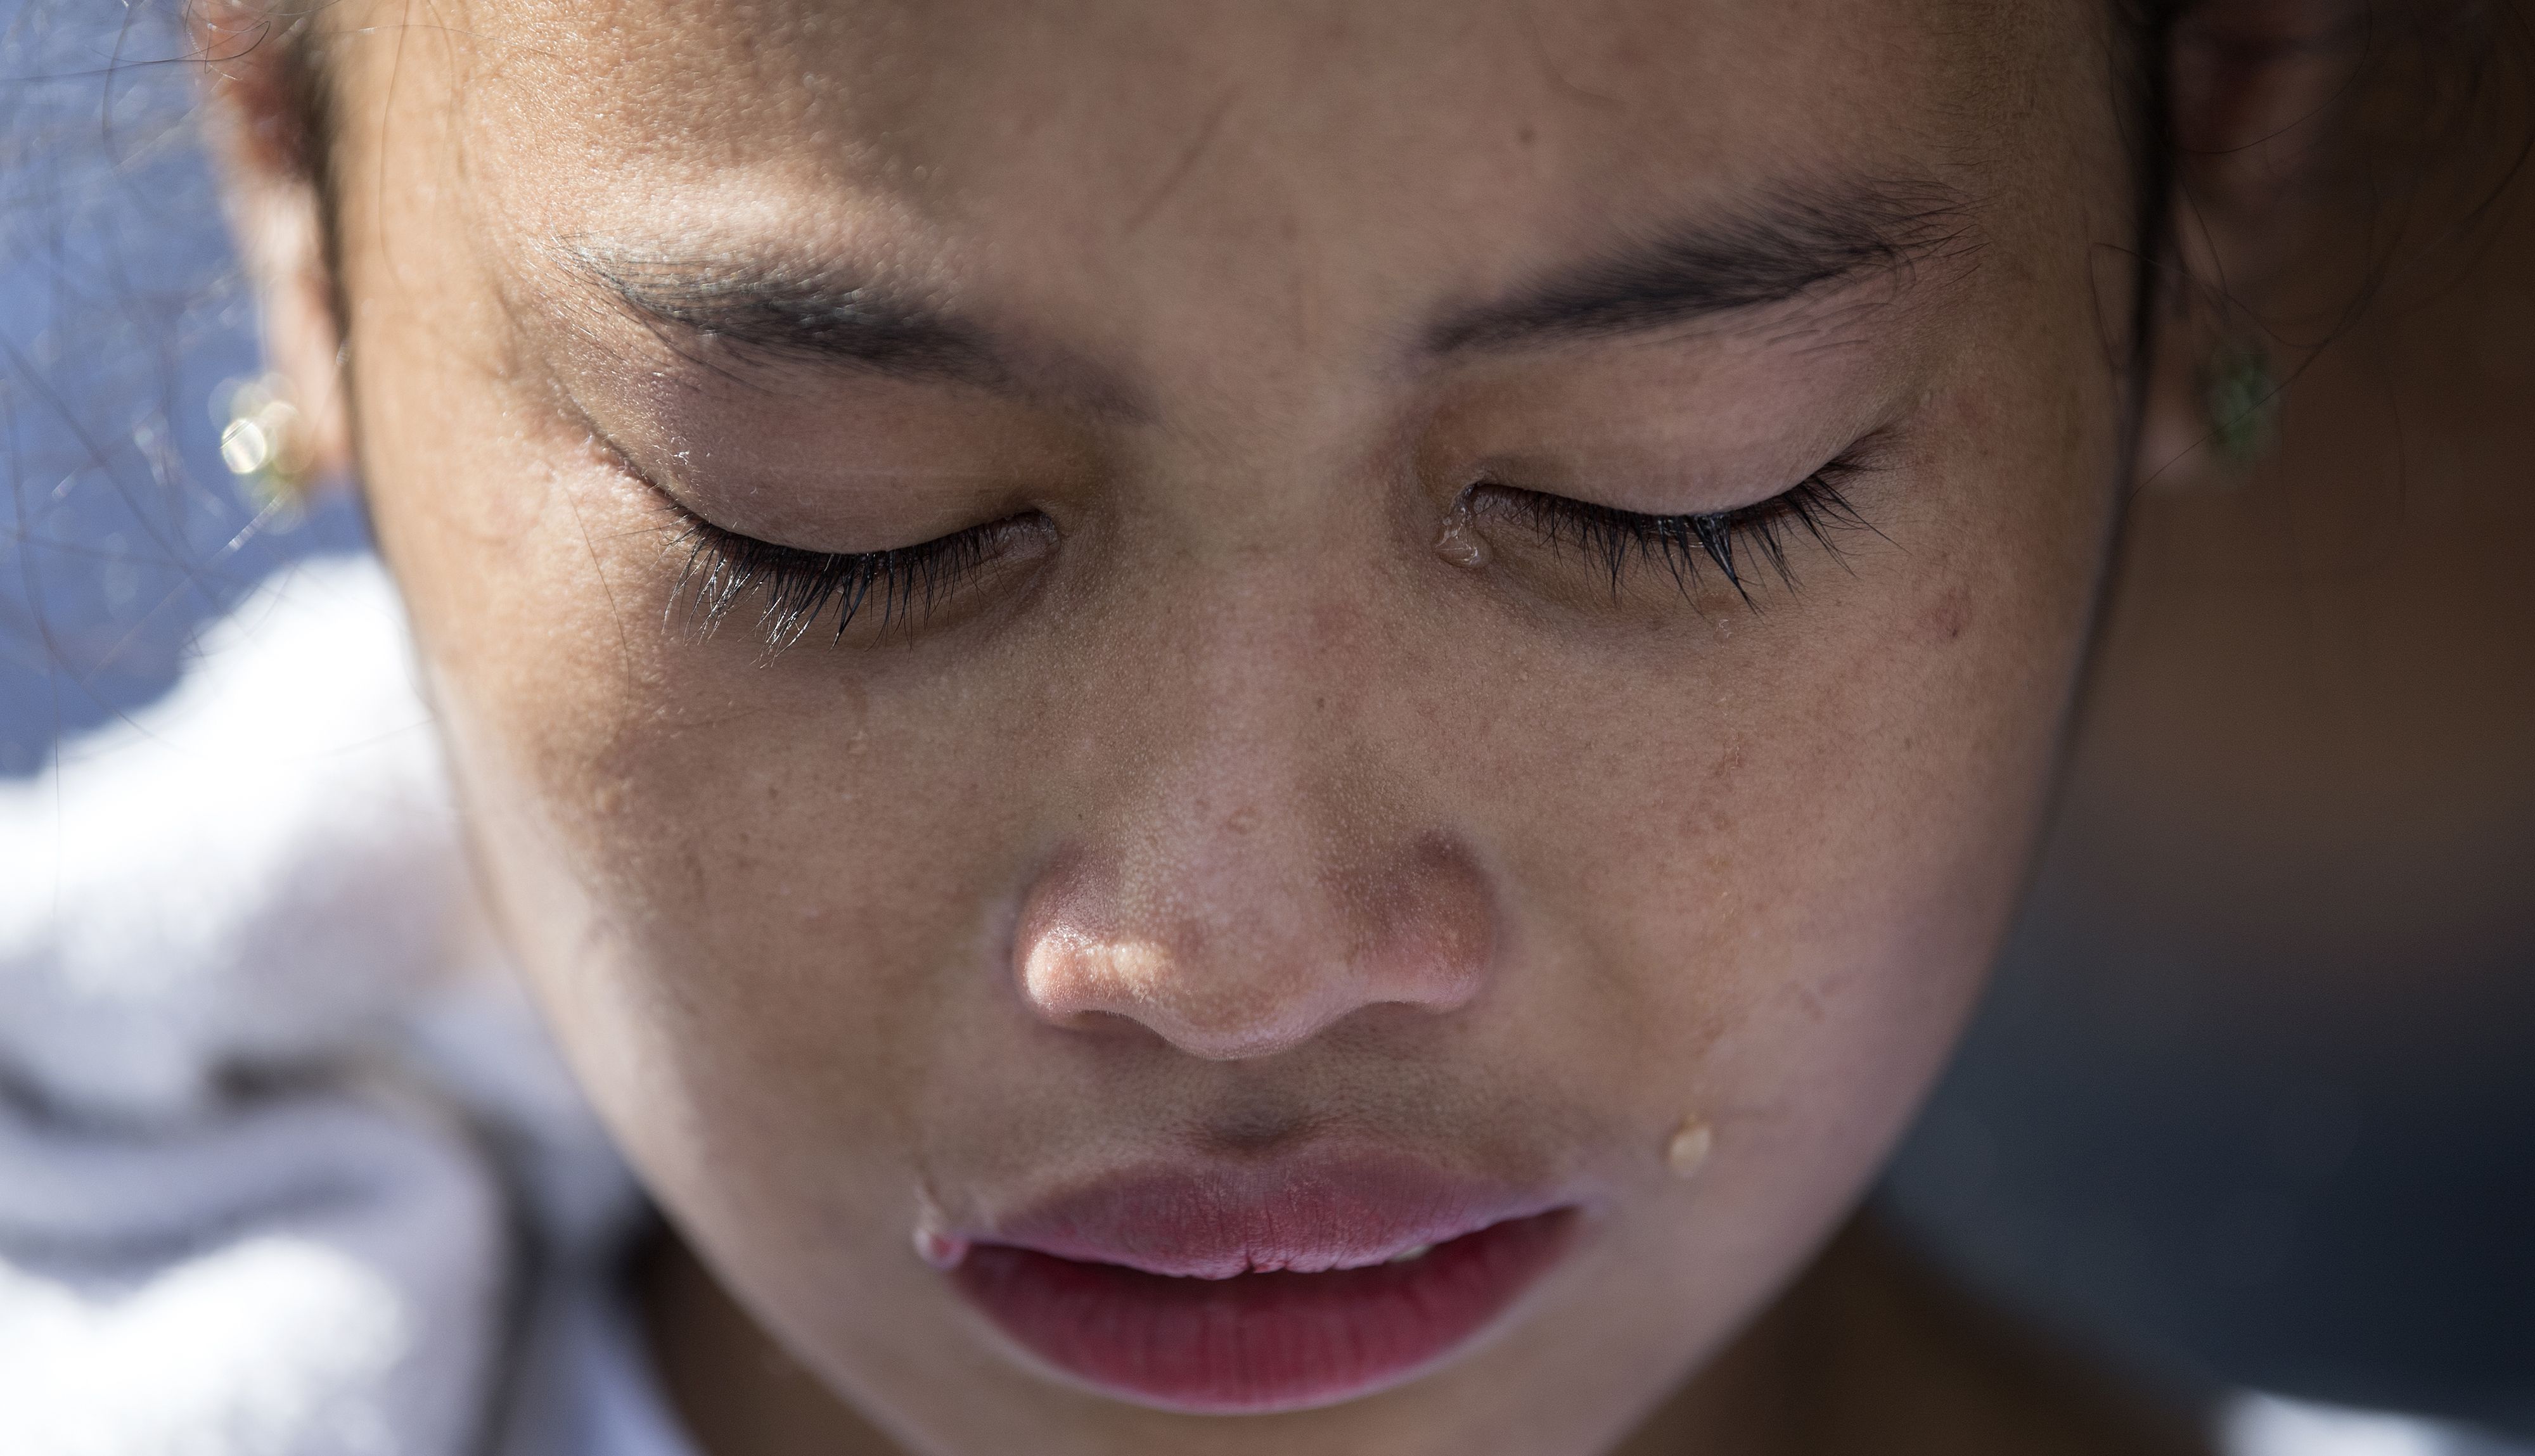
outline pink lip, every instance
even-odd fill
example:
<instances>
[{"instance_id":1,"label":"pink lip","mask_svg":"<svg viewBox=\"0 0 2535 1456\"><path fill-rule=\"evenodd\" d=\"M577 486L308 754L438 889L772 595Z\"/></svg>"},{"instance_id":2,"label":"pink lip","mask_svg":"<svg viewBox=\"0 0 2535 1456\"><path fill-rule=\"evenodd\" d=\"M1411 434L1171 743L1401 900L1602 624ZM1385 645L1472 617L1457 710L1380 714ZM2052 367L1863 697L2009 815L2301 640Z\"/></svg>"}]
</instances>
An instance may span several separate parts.
<instances>
[{"instance_id":1,"label":"pink lip","mask_svg":"<svg viewBox=\"0 0 2535 1456\"><path fill-rule=\"evenodd\" d=\"M1097 1389L1166 1409L1213 1413L1294 1410L1352 1398L1411 1377L1476 1337L1556 1263L1571 1243L1575 1209L1557 1199L1451 1177L1417 1164L1371 1158L1320 1159L1273 1169L1206 1172L1155 1168L1101 1182L940 1245L956 1288L1027 1351Z\"/></svg>"}]
</instances>

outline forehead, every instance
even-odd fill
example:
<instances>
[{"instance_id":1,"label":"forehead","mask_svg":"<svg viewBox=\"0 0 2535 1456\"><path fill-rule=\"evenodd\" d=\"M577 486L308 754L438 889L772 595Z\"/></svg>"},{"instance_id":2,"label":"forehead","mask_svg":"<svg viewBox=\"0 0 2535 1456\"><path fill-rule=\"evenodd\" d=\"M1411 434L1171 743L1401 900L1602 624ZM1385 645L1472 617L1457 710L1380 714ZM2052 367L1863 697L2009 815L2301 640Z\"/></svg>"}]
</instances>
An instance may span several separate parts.
<instances>
[{"instance_id":1,"label":"forehead","mask_svg":"<svg viewBox=\"0 0 2535 1456\"><path fill-rule=\"evenodd\" d=\"M459 27L442 27L479 133L526 144L518 160L604 160L603 175L634 188L740 169L891 194L929 209L995 192L1061 191L1101 207L1168 205L1168 189L1240 195L1265 213L1350 189L1396 188L1467 202L1551 175L1608 201L1616 183L1692 158L1721 186L1794 168L1873 167L1875 152L1963 150L2003 115L2033 115L2075 70L2104 71L2103 5L2084 0L1312 0L1268 5L1222 0L471 0ZM430 19L408 0L386 0L411 29Z\"/></svg>"},{"instance_id":2,"label":"forehead","mask_svg":"<svg viewBox=\"0 0 2535 1456\"><path fill-rule=\"evenodd\" d=\"M471 0L459 26L426 25L418 0L380 0L400 71L428 49L449 66L465 180L521 238L651 244L908 275L949 294L1064 288L1085 328L1193 323L1208 310L1268 301L1301 332L1371 299L1500 292L1544 259L1590 250L1772 193L1860 177L1936 181L1971 198L2019 191L2019 176L2069 164L2051 137L2096 136L2111 88L2106 5L2093 0L1325 0L1267 5L1209 0Z\"/></svg>"},{"instance_id":3,"label":"forehead","mask_svg":"<svg viewBox=\"0 0 2535 1456\"><path fill-rule=\"evenodd\" d=\"M1409 142L1482 109L1508 119L1664 123L1711 137L1739 111L1885 106L1907 91L1969 93L1981 82L2004 87L2032 51L2066 44L2102 6L2079 0L1315 0L1266 5L1234 0L470 0L462 36L490 70L534 86L553 102L548 119L654 119L736 138L742 128L769 140L819 131L860 142L872 161L921 164L925 143L962 135L1003 143L1130 111L1194 119L1245 102L1253 126L1274 118L1278 134L1319 137L1375 125L1382 141Z\"/></svg>"}]
</instances>

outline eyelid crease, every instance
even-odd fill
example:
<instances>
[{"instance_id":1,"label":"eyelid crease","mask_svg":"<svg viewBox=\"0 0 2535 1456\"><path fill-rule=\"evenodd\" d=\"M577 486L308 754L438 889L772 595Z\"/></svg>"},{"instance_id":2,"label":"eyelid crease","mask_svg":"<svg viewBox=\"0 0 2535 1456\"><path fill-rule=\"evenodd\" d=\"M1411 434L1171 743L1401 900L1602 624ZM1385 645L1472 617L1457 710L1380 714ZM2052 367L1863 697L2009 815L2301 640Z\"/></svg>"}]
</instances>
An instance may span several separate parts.
<instances>
[{"instance_id":1,"label":"eyelid crease","mask_svg":"<svg viewBox=\"0 0 2535 1456\"><path fill-rule=\"evenodd\" d=\"M1616 601L1631 565L1651 561L1663 567L1686 598L1695 590L1702 566L1717 571L1749 609L1761 610L1751 591L1753 556L1765 563L1788 591L1798 588L1788 550L1791 535L1800 531L1845 568L1845 556L1836 536L1855 529L1884 534L1860 514L1840 489L1841 483L1868 469L1854 447L1783 492L1751 505L1718 512L1672 515L1638 513L1489 480L1478 481L1466 496L1485 511L1508 514L1553 547L1573 548L1602 566ZM1752 554L1737 562L1737 543L1749 547Z\"/></svg>"}]
</instances>

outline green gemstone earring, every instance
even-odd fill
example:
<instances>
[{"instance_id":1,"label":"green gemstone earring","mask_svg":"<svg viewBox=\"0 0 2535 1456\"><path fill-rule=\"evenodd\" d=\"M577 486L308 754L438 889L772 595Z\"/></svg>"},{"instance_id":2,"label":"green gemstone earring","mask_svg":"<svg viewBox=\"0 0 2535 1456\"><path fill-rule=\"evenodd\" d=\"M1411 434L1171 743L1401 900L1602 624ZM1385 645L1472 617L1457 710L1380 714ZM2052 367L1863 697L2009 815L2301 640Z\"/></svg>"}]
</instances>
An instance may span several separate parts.
<instances>
[{"instance_id":1,"label":"green gemstone earring","mask_svg":"<svg viewBox=\"0 0 2535 1456\"><path fill-rule=\"evenodd\" d=\"M2274 441L2281 384L2268 351L2258 346L2233 341L2219 348L2203 378L2202 395L2213 447L2229 466L2239 469L2251 466L2268 453Z\"/></svg>"}]
</instances>

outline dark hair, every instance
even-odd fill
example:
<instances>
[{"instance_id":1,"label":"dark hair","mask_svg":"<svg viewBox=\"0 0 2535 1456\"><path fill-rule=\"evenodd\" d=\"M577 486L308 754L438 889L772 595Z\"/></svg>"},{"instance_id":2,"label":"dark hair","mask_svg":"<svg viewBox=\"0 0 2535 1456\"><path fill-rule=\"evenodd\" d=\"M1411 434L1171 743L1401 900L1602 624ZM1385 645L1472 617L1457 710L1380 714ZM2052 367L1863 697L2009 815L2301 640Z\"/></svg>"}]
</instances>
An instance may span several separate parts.
<instances>
[{"instance_id":1,"label":"dark hair","mask_svg":"<svg viewBox=\"0 0 2535 1456\"><path fill-rule=\"evenodd\" d=\"M2344 0L2320 10L2309 34L2286 41L2242 20L2277 0L2122 0L2148 54L2139 85L2144 133L2139 176L2160 211L2151 239L2164 303L2191 302L2230 315L2301 363L2336 339L2394 285L2443 286L2460 276L2490 240L2493 215L2535 148L2535 40L2522 0ZM2224 169L2232 152L2280 141L2306 149L2312 164L2265 201L2293 212L2273 232L2293 248L2271 264L2270 272L2314 271L2321 281L2309 304L2257 297L2268 277L2192 277L2178 265L2186 234L2204 224L2206 213L2244 207L2244 201L2205 186L2203 174ZM2307 106L2282 125L2287 134L2186 136L2180 129L2192 81L2180 68L2238 69L2284 49L2304 54L2319 80ZM2318 251L2341 254L2334 267L2314 269ZM2198 298L2176 300L2177 285L2195 287Z\"/></svg>"}]
</instances>

